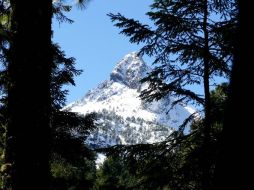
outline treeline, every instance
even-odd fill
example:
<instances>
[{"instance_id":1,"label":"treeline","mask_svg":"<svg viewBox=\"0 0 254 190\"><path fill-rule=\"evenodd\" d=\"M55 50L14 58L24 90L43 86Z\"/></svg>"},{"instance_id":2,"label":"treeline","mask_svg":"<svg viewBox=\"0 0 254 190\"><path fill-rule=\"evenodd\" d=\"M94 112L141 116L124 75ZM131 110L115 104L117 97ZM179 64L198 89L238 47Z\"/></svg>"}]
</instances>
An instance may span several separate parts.
<instances>
[{"instance_id":1,"label":"treeline","mask_svg":"<svg viewBox=\"0 0 254 190\"><path fill-rule=\"evenodd\" d=\"M88 146L95 148L99 148L111 146L117 144L139 144L146 143L152 140L158 142L163 140L174 130L168 126L162 125L155 121L146 121L142 118L133 116L124 118L120 115L119 115L113 111L115 110L109 111L105 109L103 109L95 114L97 119L96 123L96 127L91 134L87 139Z\"/></svg>"}]
</instances>

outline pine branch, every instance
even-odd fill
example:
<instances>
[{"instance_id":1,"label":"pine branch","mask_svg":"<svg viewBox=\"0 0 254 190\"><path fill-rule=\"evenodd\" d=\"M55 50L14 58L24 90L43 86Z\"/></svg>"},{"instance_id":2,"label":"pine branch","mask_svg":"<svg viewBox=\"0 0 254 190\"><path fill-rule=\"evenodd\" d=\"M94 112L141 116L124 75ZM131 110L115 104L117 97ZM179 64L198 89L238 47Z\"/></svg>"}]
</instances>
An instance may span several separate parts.
<instances>
[{"instance_id":1,"label":"pine branch","mask_svg":"<svg viewBox=\"0 0 254 190\"><path fill-rule=\"evenodd\" d=\"M154 34L154 33L148 25L143 25L139 22L133 19L128 19L121 15L120 13L116 14L108 13L110 14L107 14L110 18L112 22L117 22L117 23L113 25L115 26L123 29L119 32L129 37L130 37L130 42L132 43L136 43L138 44L142 42L149 42L152 38Z\"/></svg>"}]
</instances>

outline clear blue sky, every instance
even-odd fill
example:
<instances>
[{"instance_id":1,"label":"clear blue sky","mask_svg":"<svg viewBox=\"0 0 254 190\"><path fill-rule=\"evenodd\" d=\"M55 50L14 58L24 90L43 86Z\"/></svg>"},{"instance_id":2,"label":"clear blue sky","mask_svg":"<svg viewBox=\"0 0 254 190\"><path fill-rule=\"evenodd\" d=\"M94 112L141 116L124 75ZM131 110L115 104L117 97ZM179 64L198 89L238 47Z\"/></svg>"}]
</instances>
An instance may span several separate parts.
<instances>
[{"instance_id":1,"label":"clear blue sky","mask_svg":"<svg viewBox=\"0 0 254 190\"><path fill-rule=\"evenodd\" d=\"M74 8L67 16L76 22L72 24L63 24L59 25L55 20L53 24L54 33L53 40L58 43L68 56L76 57L77 68L85 71L80 76L75 78L76 87L68 86L69 91L69 95L67 98L67 104L84 96L87 91L92 88L97 86L97 84L108 78L111 71L117 62L126 54L138 50L139 46L130 43L127 37L119 34L119 28L114 27L108 16L105 15L110 12L115 13L119 12L128 17L137 19L144 23L149 23L148 17L144 14L149 10L149 6L153 0L92 0L86 9L81 11Z\"/></svg>"}]
</instances>

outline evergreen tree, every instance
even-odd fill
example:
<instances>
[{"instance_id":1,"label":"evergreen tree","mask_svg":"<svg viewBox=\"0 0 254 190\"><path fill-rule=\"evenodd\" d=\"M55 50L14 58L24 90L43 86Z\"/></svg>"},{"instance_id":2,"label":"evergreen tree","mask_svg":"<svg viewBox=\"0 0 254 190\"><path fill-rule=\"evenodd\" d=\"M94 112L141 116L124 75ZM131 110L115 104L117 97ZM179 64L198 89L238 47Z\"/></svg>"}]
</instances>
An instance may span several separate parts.
<instances>
[{"instance_id":1,"label":"evergreen tree","mask_svg":"<svg viewBox=\"0 0 254 190\"><path fill-rule=\"evenodd\" d=\"M93 181L95 177L95 155L84 143L89 134L94 127L95 114L90 114L84 117L75 113L68 112L68 110L62 110L65 104L66 96L69 92L66 90L62 90L63 86L68 84L75 85L74 76L79 75L82 71L75 69L75 58L67 58L57 45L53 45L53 62L52 77L50 85L52 111L51 116L51 137L52 141L51 146L50 162L52 178L52 188L56 190L59 189L63 190L66 189L88 189L93 185Z\"/></svg>"},{"instance_id":2,"label":"evergreen tree","mask_svg":"<svg viewBox=\"0 0 254 190\"><path fill-rule=\"evenodd\" d=\"M96 182L93 188L95 190L117 190L132 189L136 189L133 187L133 183L135 180L135 176L132 174L130 172L124 163L122 158L117 156L113 157L109 156L99 168L97 171L97 177Z\"/></svg>"},{"instance_id":3,"label":"evergreen tree","mask_svg":"<svg viewBox=\"0 0 254 190\"><path fill-rule=\"evenodd\" d=\"M61 73L53 61L53 59L62 62L59 48L51 44L51 21L53 11L60 21L65 21L67 19L61 11L69 11L71 7L63 6L63 1L59 1L52 7L52 1L40 1L33 5L33 2L1 1L0 6L1 10L0 21L0 48L1 61L7 69L1 72L1 92L5 94L0 95L7 105L6 109L0 110L7 110L7 120L6 141L4 173L9 175L5 177L5 189L49 189L49 144L51 140L50 130L50 122L52 122L52 114L56 115L56 108L60 108L59 104L63 104L64 100L65 91L59 91L63 83L73 82L72 76L79 72L72 65L67 63L64 67L66 70ZM87 1L79 1L84 6ZM52 76L56 80L52 82ZM67 59L63 62L68 62Z\"/></svg>"},{"instance_id":4,"label":"evergreen tree","mask_svg":"<svg viewBox=\"0 0 254 190\"><path fill-rule=\"evenodd\" d=\"M51 157L50 161L51 165L52 183L52 189L57 190L74 189L72 190L88 189L92 187L95 179L95 153L88 148L84 143L90 131L94 126L94 115L92 114L85 117L78 116L74 113L71 113L62 111L55 114L52 123L53 128L52 131L52 136Z\"/></svg>"},{"instance_id":5,"label":"evergreen tree","mask_svg":"<svg viewBox=\"0 0 254 190\"><path fill-rule=\"evenodd\" d=\"M204 127L202 127L203 145L203 159L199 161L203 168L202 176L203 180L203 189L208 189L207 179L209 178L209 170L207 160L209 156L207 151L210 146L211 136L212 111L210 90L211 80L217 77L229 77L232 62L233 46L233 40L229 38L228 32L231 31L234 35L236 27L236 18L237 8L234 0L217 2L212 0L188 1L176 0L178 1L159 0L155 0L151 7L152 11L146 13L155 25L151 27L133 19L128 19L120 14L109 14L113 22L118 22L114 25L121 28L121 33L130 37L130 42L135 43L144 43L143 49L141 47L140 53L155 57L155 61L153 63L155 66L152 72L141 81L149 83L148 89L142 91L141 97L149 101L157 100L163 97L169 93L173 96L177 97L176 103L190 100L202 105L204 108ZM190 89L194 85L202 85L204 92L204 98Z\"/></svg>"},{"instance_id":6,"label":"evergreen tree","mask_svg":"<svg viewBox=\"0 0 254 190\"><path fill-rule=\"evenodd\" d=\"M169 93L179 98L176 102L192 100L204 106L207 129L206 135L209 136L209 124L211 108L210 101L210 81L216 76L228 76L230 72L230 67L232 60L232 42L224 37L229 31L234 32L236 19L235 18L235 5L234 1L224 1L224 5L219 5L213 1L177 1L155 0L151 6L152 11L146 13L154 24L153 28L132 19L128 19L120 14L109 14L113 22L118 22L114 25L122 29L121 33L130 37L130 42L135 43L145 43L144 47L140 49L140 54L145 54L156 57L153 63L156 67L141 81L149 83L149 87L141 93L142 98L150 101L159 99ZM197 85L201 84L204 88L204 98L193 91L189 90L190 85Z\"/></svg>"}]
</instances>

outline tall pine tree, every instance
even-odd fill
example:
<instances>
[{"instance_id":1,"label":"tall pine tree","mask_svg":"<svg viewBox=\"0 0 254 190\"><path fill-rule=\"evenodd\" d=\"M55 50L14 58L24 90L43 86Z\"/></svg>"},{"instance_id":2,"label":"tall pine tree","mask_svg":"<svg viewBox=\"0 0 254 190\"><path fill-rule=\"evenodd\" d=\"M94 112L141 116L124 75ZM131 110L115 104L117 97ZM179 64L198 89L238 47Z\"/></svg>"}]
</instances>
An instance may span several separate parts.
<instances>
[{"instance_id":1,"label":"tall pine tree","mask_svg":"<svg viewBox=\"0 0 254 190\"><path fill-rule=\"evenodd\" d=\"M51 84L51 76L53 64L53 51L51 39L52 34L51 27L51 21L53 13L58 14L62 18L66 18L60 11L69 11L68 6L61 6L64 1L58 1L60 6L52 6L52 1L42 0L36 2L28 1L23 2L12 0L14 1L1 1L0 9L10 13L11 9L11 16L8 36L4 27L3 18L1 13L0 35L1 51L1 60L7 68L7 72L1 72L1 87L4 86L7 93L7 120L5 150L5 174L9 174L5 179L5 189L49 189L49 168L50 124L52 110L50 90ZM81 6L88 1L79 1ZM56 10L60 7L63 9Z\"/></svg>"},{"instance_id":2,"label":"tall pine tree","mask_svg":"<svg viewBox=\"0 0 254 190\"><path fill-rule=\"evenodd\" d=\"M132 19L128 19L120 14L109 14L111 21L118 22L114 25L122 29L120 33L124 34L130 37L130 42L135 43L143 43L144 45L139 54L145 54L155 57L153 70L142 82L149 82L149 87L142 92L142 98L150 101L159 99L169 93L179 98L178 101L187 101L191 100L204 106L206 125L205 134L209 137L209 124L211 108L210 103L210 92L211 80L218 76L228 77L232 60L232 47L226 43L225 35L230 32L234 33L235 21L235 5L234 1L225 1L224 4L220 5L211 0L189 1L180 1L155 0L151 7L152 11L146 13L155 25L150 27ZM204 90L204 97L189 89L190 85L201 85Z\"/></svg>"},{"instance_id":3,"label":"tall pine tree","mask_svg":"<svg viewBox=\"0 0 254 190\"><path fill-rule=\"evenodd\" d=\"M203 106L204 110L203 130L202 132L203 140L202 157L204 158L199 161L203 168L202 181L202 189L208 189L212 186L209 183L210 170L208 162L209 153L207 151L210 147L211 136L212 111L210 90L212 81L217 77L228 77L230 73L233 55L233 42L232 38L236 30L236 15L237 11L235 0L224 1L206 0L192 0L188 1L182 0L171 1L165 0L155 0L151 7L152 11L147 13L154 25L151 27L133 19L128 19L120 14L109 14L113 22L117 23L114 25L122 29L120 33L130 37L130 42L135 43L143 43L144 45L139 54L146 54L155 58L153 71L141 81L149 84L148 88L142 91L141 97L149 101L157 100L170 93L178 99L173 103L193 101ZM200 85L203 89L203 97L189 88L194 85Z\"/></svg>"}]
</instances>

